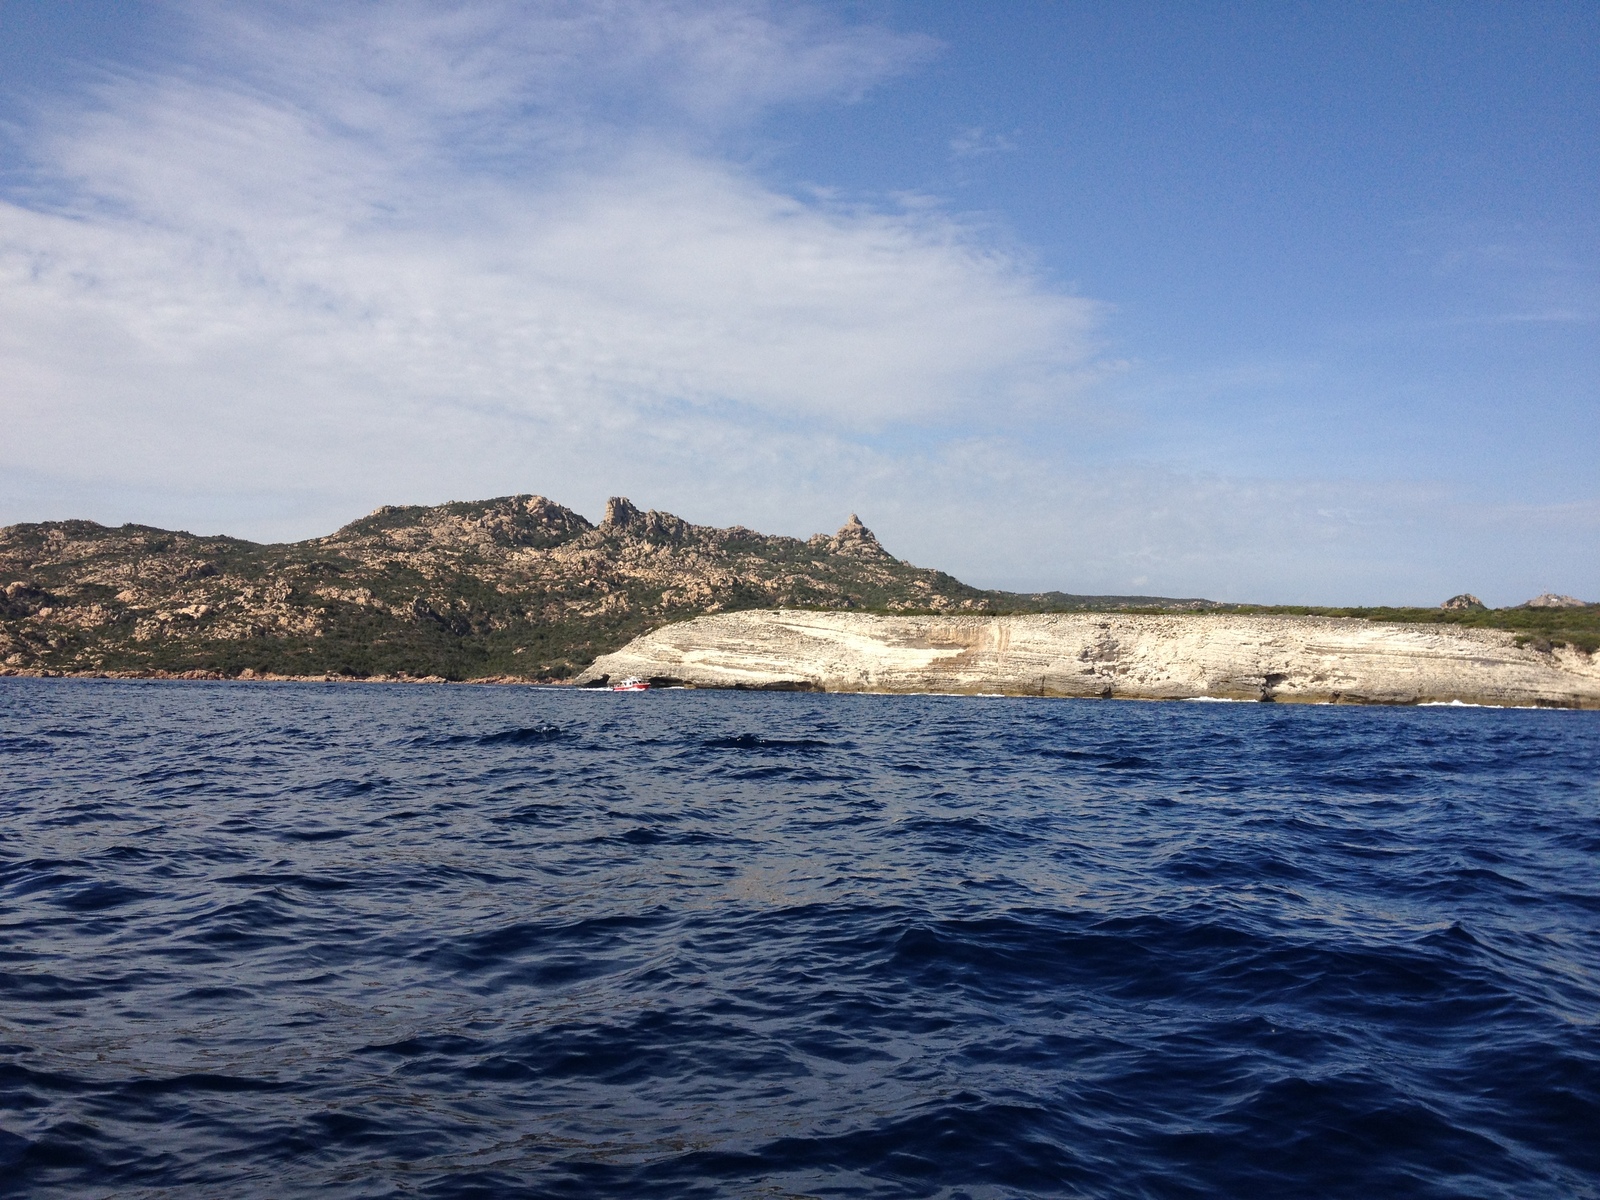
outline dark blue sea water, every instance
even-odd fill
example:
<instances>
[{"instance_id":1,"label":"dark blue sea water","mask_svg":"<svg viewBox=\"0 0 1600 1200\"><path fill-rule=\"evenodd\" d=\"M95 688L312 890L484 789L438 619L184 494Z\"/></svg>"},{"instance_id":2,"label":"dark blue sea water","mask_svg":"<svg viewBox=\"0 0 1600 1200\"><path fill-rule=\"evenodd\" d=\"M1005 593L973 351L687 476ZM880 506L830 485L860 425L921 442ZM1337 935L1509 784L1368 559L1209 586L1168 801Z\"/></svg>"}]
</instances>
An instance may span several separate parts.
<instances>
[{"instance_id":1,"label":"dark blue sea water","mask_svg":"<svg viewBox=\"0 0 1600 1200\"><path fill-rule=\"evenodd\" d=\"M0 1191L37 1196L606 1196L1567 1197L1600 1195L1600 713L681 692L634 694L411 686L136 683L0 679Z\"/></svg>"}]
</instances>

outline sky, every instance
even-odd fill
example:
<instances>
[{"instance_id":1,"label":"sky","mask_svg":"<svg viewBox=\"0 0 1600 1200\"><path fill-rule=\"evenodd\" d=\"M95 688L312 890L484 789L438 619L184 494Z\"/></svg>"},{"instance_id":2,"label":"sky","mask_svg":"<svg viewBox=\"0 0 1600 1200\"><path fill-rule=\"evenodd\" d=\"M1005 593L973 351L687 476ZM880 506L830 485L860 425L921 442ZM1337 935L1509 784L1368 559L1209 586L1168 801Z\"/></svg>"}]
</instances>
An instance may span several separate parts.
<instances>
[{"instance_id":1,"label":"sky","mask_svg":"<svg viewBox=\"0 0 1600 1200\"><path fill-rule=\"evenodd\" d=\"M227 3L0 0L0 524L76 517L281 541L321 535L378 506L539 492L596 519L611 494L704 523L807 537L859 514L892 553L981 586L1313 604L1433 604L1464 590L1502 606L1551 590L1600 601L1600 9L1583 3L1158 3L632 0Z\"/></svg>"}]
</instances>

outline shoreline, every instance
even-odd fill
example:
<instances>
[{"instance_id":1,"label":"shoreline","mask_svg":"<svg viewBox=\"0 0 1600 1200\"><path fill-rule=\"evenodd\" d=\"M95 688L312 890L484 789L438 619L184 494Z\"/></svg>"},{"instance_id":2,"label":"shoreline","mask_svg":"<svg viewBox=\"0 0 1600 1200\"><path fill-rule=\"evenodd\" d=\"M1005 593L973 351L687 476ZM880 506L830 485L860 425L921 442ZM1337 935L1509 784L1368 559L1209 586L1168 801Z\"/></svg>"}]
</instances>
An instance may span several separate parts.
<instances>
[{"instance_id":1,"label":"shoreline","mask_svg":"<svg viewBox=\"0 0 1600 1200\"><path fill-rule=\"evenodd\" d=\"M1382 700L1349 698L1331 699L1189 695L1156 696L1123 694L1103 695L1038 694L1033 692L840 689L831 692L821 688L763 687L680 683L652 687L649 691L786 692L814 695L850 695L963 699L1034 700L1089 700L1115 702L1232 704L1274 704L1309 707L1441 708L1557 712L1600 711L1600 704L1529 703L1525 704L1457 699ZM569 681L537 680L504 676L454 680L438 676L366 676L257 674L232 676L210 671L74 672L0 669L0 679L15 678L135 682L322 683L358 685L413 685L467 687L512 687L609 694L610 689L576 684Z\"/></svg>"},{"instance_id":2,"label":"shoreline","mask_svg":"<svg viewBox=\"0 0 1600 1200\"><path fill-rule=\"evenodd\" d=\"M501 674L462 679L402 672L370 675L148 668L75 670L0 665L0 677L173 681L493 686L597 690L627 676L649 680L657 690L670 688L929 695L1217 701L1344 705L1600 709L1600 657L1572 647L1529 647L1507 631L1286 615L1174 614L897 615L778 609L715 614L661 627L565 679Z\"/></svg>"}]
</instances>

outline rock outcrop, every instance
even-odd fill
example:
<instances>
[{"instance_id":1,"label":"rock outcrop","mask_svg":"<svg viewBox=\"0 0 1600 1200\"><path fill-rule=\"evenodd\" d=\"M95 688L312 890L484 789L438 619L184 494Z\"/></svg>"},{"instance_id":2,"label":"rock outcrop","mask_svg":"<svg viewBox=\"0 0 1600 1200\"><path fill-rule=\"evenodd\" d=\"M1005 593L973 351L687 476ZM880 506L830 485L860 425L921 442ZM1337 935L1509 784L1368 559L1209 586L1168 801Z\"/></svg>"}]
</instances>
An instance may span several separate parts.
<instances>
[{"instance_id":1,"label":"rock outcrop","mask_svg":"<svg viewBox=\"0 0 1600 1200\"><path fill-rule=\"evenodd\" d=\"M1447 611L1484 610L1488 608L1481 599L1470 593L1463 593L1452 597L1441 603L1440 608Z\"/></svg>"},{"instance_id":2,"label":"rock outcrop","mask_svg":"<svg viewBox=\"0 0 1600 1200\"><path fill-rule=\"evenodd\" d=\"M593 686L629 676L699 687L898 693L918 692L1163 699L1206 697L1237 700L1394 704L1445 703L1600 708L1600 660L1574 648L1520 646L1511 632L1446 625L1396 624L1337 618L1220 614L1061 614L1001 616L898 616L777 610L720 614L666 626L597 661L575 681Z\"/></svg>"},{"instance_id":3,"label":"rock outcrop","mask_svg":"<svg viewBox=\"0 0 1600 1200\"><path fill-rule=\"evenodd\" d=\"M883 559L892 557L882 547L873 533L864 525L856 514L852 513L846 524L830 538L820 534L812 536L807 545L827 552L860 559Z\"/></svg>"},{"instance_id":4,"label":"rock outcrop","mask_svg":"<svg viewBox=\"0 0 1600 1200\"><path fill-rule=\"evenodd\" d=\"M1572 609L1587 607L1586 602L1568 595L1549 593L1545 593L1526 602L1522 607L1534 609Z\"/></svg>"}]
</instances>

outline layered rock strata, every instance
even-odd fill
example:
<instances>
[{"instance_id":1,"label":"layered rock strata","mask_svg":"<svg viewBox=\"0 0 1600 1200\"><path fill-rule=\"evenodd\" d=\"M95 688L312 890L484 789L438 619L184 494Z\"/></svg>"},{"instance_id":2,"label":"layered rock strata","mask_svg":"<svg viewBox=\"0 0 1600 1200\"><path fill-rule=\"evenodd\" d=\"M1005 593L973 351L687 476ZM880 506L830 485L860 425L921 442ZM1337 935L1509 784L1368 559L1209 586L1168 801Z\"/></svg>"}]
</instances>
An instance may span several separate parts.
<instances>
[{"instance_id":1,"label":"layered rock strata","mask_svg":"<svg viewBox=\"0 0 1600 1200\"><path fill-rule=\"evenodd\" d=\"M902 616L782 610L716 614L659 629L598 660L574 682L598 686L630 676L700 687L846 692L991 694L1162 699L1209 697L1217 699L1381 704L1462 703L1600 709L1600 659L1563 645L1543 650L1518 645L1510 632L1442 625L1404 625L1335 618L1217 614L1053 614L1005 616Z\"/></svg>"}]
</instances>

